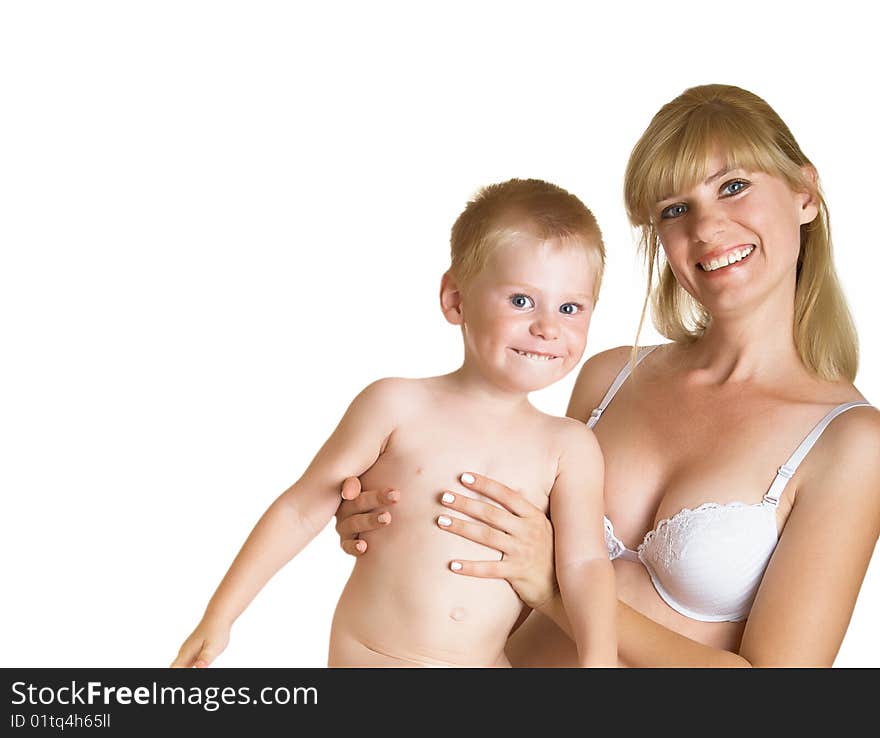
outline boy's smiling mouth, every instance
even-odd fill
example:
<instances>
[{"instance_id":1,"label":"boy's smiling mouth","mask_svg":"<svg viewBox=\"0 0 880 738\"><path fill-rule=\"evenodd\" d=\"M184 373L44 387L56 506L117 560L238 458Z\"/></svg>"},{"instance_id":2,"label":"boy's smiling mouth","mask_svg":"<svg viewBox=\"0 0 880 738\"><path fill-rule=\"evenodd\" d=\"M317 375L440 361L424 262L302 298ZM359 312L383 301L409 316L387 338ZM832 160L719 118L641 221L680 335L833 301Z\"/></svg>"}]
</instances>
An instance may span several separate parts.
<instances>
[{"instance_id":1,"label":"boy's smiling mouth","mask_svg":"<svg viewBox=\"0 0 880 738\"><path fill-rule=\"evenodd\" d=\"M537 361L549 361L561 358L561 357L557 355L538 352L525 351L511 347L512 350L518 355Z\"/></svg>"}]
</instances>

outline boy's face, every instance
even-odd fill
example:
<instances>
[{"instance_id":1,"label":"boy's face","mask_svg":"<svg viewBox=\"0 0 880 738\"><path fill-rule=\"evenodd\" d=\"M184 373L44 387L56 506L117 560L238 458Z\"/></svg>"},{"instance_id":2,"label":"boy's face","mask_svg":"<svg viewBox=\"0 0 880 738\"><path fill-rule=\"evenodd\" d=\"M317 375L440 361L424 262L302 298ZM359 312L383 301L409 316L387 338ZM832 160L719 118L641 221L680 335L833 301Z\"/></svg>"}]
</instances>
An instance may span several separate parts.
<instances>
[{"instance_id":1,"label":"boy's face","mask_svg":"<svg viewBox=\"0 0 880 738\"><path fill-rule=\"evenodd\" d=\"M523 230L495 248L484 268L462 292L461 309L465 347L465 360L495 384L508 391L529 392L548 386L562 378L577 365L584 352L593 305L594 268L582 246L553 239L541 241Z\"/></svg>"}]
</instances>

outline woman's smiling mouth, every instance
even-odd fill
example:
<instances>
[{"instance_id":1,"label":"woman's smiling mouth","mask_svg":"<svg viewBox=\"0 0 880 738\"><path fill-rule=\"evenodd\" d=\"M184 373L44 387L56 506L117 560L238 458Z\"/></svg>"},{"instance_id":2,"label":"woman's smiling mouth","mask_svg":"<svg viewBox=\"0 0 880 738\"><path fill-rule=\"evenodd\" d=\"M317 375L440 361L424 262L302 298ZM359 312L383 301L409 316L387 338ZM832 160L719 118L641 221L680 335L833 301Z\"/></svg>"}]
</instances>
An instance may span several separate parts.
<instances>
[{"instance_id":1,"label":"woman's smiling mouth","mask_svg":"<svg viewBox=\"0 0 880 738\"><path fill-rule=\"evenodd\" d=\"M749 256L755 249L755 245L746 245L734 249L722 255L706 259L698 263L702 270L706 272L713 272L743 260Z\"/></svg>"}]
</instances>

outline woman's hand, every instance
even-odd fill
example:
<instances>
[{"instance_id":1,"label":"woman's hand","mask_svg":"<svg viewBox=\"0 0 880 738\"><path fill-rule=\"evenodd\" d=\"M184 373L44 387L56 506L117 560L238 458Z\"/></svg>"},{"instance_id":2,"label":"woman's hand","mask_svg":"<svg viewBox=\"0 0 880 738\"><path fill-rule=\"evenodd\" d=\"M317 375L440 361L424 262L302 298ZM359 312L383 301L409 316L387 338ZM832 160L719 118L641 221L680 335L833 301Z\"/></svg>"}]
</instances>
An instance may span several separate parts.
<instances>
[{"instance_id":1,"label":"woman's hand","mask_svg":"<svg viewBox=\"0 0 880 738\"><path fill-rule=\"evenodd\" d=\"M358 538L360 533L384 527L391 523L391 513L384 509L379 509L399 501L399 491L391 489L376 491L362 491L358 477L350 477L344 480L341 493L342 501L336 512L336 530L340 537L340 543L343 550L350 555L359 556L367 551L367 542Z\"/></svg>"},{"instance_id":2,"label":"woman's hand","mask_svg":"<svg viewBox=\"0 0 880 738\"><path fill-rule=\"evenodd\" d=\"M205 616L181 647L177 657L171 665L171 668L203 668L209 666L214 660L226 647L229 641L230 625L224 621Z\"/></svg>"},{"instance_id":3,"label":"woman's hand","mask_svg":"<svg viewBox=\"0 0 880 738\"><path fill-rule=\"evenodd\" d=\"M526 605L538 609L552 598L556 590L552 525L545 514L518 493L495 481L479 475L466 473L459 478L464 486L500 503L505 509L461 495L446 492L441 499L443 505L483 522L473 522L445 516L438 523L442 528L501 552L501 561L452 561L449 568L456 573L469 576L506 579ZM447 520L451 522L447 525L441 525Z\"/></svg>"}]
</instances>

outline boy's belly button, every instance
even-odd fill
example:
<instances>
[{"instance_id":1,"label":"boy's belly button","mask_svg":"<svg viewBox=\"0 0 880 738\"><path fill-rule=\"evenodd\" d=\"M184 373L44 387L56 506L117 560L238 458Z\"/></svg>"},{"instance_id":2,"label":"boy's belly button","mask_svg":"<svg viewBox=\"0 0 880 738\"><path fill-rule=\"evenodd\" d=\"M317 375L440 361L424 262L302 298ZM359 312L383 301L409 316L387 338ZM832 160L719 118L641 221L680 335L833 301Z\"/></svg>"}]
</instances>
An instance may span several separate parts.
<instances>
[{"instance_id":1,"label":"boy's belly button","mask_svg":"<svg viewBox=\"0 0 880 738\"><path fill-rule=\"evenodd\" d=\"M465 609L461 607L457 607L452 609L450 613L450 617L453 621L460 622L464 621L466 617L467 613Z\"/></svg>"}]
</instances>

